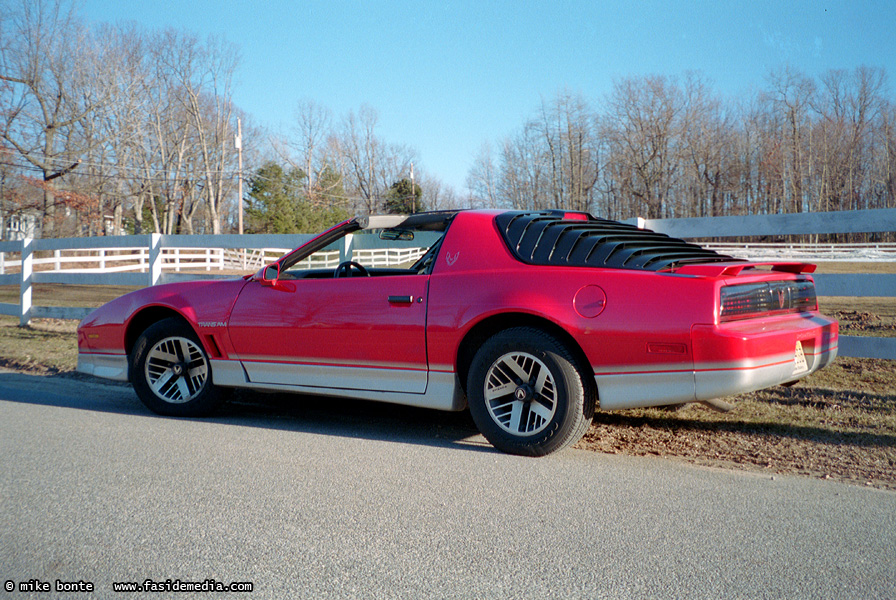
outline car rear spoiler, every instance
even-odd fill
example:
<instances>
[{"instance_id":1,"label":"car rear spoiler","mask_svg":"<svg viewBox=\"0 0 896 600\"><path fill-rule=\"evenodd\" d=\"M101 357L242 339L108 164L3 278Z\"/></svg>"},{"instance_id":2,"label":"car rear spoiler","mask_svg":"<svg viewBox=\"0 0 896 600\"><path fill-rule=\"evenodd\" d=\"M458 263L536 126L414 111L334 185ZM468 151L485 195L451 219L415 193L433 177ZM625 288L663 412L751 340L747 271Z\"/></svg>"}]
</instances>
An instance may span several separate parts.
<instances>
[{"instance_id":1,"label":"car rear spoiler","mask_svg":"<svg viewBox=\"0 0 896 600\"><path fill-rule=\"evenodd\" d=\"M798 274L805 273L813 273L816 269L816 265L810 263L792 262L735 262L727 263L686 264L669 271L676 274L711 277L738 276L744 269L753 268L764 268L768 267L770 271Z\"/></svg>"}]
</instances>

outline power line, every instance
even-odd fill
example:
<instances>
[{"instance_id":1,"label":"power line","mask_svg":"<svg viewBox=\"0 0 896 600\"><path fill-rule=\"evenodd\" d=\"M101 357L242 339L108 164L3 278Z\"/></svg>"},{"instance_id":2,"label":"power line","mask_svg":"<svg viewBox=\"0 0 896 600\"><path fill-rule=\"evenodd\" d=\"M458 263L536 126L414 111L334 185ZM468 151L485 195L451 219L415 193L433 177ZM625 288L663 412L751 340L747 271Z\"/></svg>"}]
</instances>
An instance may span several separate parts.
<instances>
[{"instance_id":1,"label":"power line","mask_svg":"<svg viewBox=\"0 0 896 600\"><path fill-rule=\"evenodd\" d=\"M144 176L118 174L88 173L72 171L64 175L69 178L77 177L108 180L116 180L142 184L156 184L169 186L183 185L205 181L206 177L191 179L178 175L171 176L160 173L148 177ZM209 172L213 175L220 175L225 179L230 179L240 181L262 181L274 183L276 179L255 174L244 177L240 177L239 173L231 170L224 171L217 170ZM315 191L313 195L319 197L350 202L366 202L369 198L362 196L352 196L336 194L323 191ZM26 164L0 161L0 166L6 166L22 171L39 174L43 174L45 170L30 164ZM82 162L77 166L114 169L129 168L109 163L102 163ZM59 160L61 165L69 161L53 158L49 160ZM378 195L370 198L381 200ZM129 167L134 171L140 168Z\"/></svg>"}]
</instances>

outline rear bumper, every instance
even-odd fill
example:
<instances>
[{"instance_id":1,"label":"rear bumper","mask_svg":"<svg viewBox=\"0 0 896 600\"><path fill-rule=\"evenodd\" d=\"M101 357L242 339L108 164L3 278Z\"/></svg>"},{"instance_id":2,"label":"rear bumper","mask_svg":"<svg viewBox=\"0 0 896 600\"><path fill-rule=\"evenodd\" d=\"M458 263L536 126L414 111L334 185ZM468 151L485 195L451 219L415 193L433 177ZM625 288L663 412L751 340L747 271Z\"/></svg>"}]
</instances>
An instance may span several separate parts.
<instances>
[{"instance_id":1,"label":"rear bumper","mask_svg":"<svg viewBox=\"0 0 896 600\"><path fill-rule=\"evenodd\" d=\"M727 367L695 370L695 399L699 401L713 399L762 389L776 385L793 382L805 377L830 363L837 355L838 347L834 345L804 353L808 369L797 370L795 362L795 351L781 356L767 364L756 365L735 363Z\"/></svg>"},{"instance_id":2,"label":"rear bumper","mask_svg":"<svg viewBox=\"0 0 896 600\"><path fill-rule=\"evenodd\" d=\"M718 325L694 325L691 332L695 369L695 396L698 401L751 391L798 380L829 364L838 354L838 322L816 313L806 313L756 320L747 320ZM805 357L805 364L797 359L798 347Z\"/></svg>"},{"instance_id":3,"label":"rear bumper","mask_svg":"<svg viewBox=\"0 0 896 600\"><path fill-rule=\"evenodd\" d=\"M127 355L104 354L94 353L79 352L78 358L77 371L83 373L93 375L98 377L120 381L128 381L128 360Z\"/></svg>"},{"instance_id":4,"label":"rear bumper","mask_svg":"<svg viewBox=\"0 0 896 600\"><path fill-rule=\"evenodd\" d=\"M707 400L754 391L799 380L827 365L838 355L838 323L817 314L804 314L719 325L696 325L692 327L691 336L693 360L671 365L644 367L620 368L595 372L601 408L607 410L657 406ZM797 357L797 343L805 358L805 366Z\"/></svg>"}]
</instances>

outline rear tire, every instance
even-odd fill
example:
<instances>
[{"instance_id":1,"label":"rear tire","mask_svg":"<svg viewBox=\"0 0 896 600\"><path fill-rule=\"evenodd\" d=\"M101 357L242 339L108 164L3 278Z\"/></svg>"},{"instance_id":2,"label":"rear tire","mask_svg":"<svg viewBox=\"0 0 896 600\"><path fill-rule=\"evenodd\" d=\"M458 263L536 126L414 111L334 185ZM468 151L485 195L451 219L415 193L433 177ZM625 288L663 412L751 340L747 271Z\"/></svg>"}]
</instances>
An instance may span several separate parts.
<instances>
[{"instance_id":1,"label":"rear tire","mask_svg":"<svg viewBox=\"0 0 896 600\"><path fill-rule=\"evenodd\" d=\"M147 328L138 339L130 355L130 379L139 398L150 410L160 415L186 417L197 417L209 415L221 404L222 395L212 382L210 361L193 329L180 319L170 318L158 322Z\"/></svg>"},{"instance_id":2,"label":"rear tire","mask_svg":"<svg viewBox=\"0 0 896 600\"><path fill-rule=\"evenodd\" d=\"M487 340L475 355L468 375L467 392L471 414L482 434L498 449L508 453L531 456L541 456L560 450L577 442L591 424L595 403L594 385L587 374L583 374L572 352L553 336L539 329L523 327L503 330Z\"/></svg>"}]
</instances>

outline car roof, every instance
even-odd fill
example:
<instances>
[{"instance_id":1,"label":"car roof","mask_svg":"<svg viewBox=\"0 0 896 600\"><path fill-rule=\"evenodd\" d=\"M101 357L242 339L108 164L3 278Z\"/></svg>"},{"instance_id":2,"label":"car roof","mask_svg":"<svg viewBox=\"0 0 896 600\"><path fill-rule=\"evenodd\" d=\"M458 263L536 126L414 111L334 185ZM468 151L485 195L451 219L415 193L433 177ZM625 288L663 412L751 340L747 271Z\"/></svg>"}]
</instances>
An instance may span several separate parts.
<instances>
[{"instance_id":1,"label":"car roof","mask_svg":"<svg viewBox=\"0 0 896 600\"><path fill-rule=\"evenodd\" d=\"M560 266L583 266L654 271L673 269L685 264L699 264L736 261L737 259L667 235L620 222L594 217L585 213L565 213L561 211L509 211L496 216L496 223L510 250L523 263Z\"/></svg>"},{"instance_id":2,"label":"car roof","mask_svg":"<svg viewBox=\"0 0 896 600\"><path fill-rule=\"evenodd\" d=\"M407 215L381 215L359 216L353 219L361 229L383 229L398 228L419 230L444 231L459 210L446 210L424 212Z\"/></svg>"}]
</instances>

